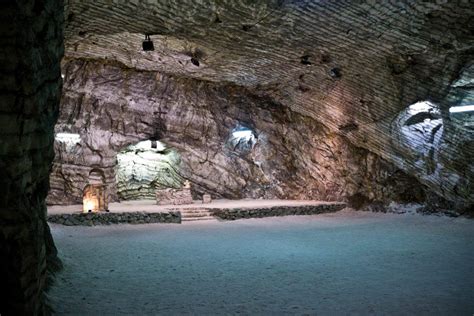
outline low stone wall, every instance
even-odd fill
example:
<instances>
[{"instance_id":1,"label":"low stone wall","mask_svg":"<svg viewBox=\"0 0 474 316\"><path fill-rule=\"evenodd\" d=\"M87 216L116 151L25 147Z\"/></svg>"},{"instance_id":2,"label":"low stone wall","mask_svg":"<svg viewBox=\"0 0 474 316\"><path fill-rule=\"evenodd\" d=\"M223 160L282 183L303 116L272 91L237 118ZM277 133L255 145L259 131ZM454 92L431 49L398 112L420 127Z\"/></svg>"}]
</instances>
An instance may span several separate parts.
<instances>
[{"instance_id":1,"label":"low stone wall","mask_svg":"<svg viewBox=\"0 0 474 316\"><path fill-rule=\"evenodd\" d=\"M347 206L343 203L334 203L332 204L313 205L295 206L279 206L263 208L241 209L209 209L215 217L225 220L233 220L247 218L258 218L279 216L300 215L311 215L334 212L341 210Z\"/></svg>"},{"instance_id":2,"label":"low stone wall","mask_svg":"<svg viewBox=\"0 0 474 316\"><path fill-rule=\"evenodd\" d=\"M48 222L70 226L94 226L99 225L122 224L135 224L158 223L181 223L181 215L179 212L157 213L135 212L125 212L123 213L86 213L64 214L60 214L48 215Z\"/></svg>"}]
</instances>

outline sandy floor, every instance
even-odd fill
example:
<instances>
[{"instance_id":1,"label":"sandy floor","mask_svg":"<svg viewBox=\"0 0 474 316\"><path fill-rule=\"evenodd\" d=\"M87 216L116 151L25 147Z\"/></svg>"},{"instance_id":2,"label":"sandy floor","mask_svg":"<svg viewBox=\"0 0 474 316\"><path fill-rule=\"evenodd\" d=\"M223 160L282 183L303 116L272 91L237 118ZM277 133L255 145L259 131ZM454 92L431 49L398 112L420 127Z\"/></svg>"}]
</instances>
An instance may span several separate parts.
<instances>
[{"instance_id":1,"label":"sandy floor","mask_svg":"<svg viewBox=\"0 0 474 316\"><path fill-rule=\"evenodd\" d=\"M299 200L256 200L252 199L232 200L215 200L208 204L203 204L199 201L195 201L194 204L182 205L157 205L155 200L147 200L125 201L118 203L109 203L109 210L116 213L125 212L155 212L166 211L170 209L209 208L252 208L261 207L284 206L318 205L332 203L330 202ZM48 214L69 214L78 212L82 212L82 204L62 206L58 205L52 206L48 206Z\"/></svg>"},{"instance_id":2,"label":"sandy floor","mask_svg":"<svg viewBox=\"0 0 474 316\"><path fill-rule=\"evenodd\" d=\"M203 315L229 314L366 315L370 314L381 315L472 315L474 311L474 221L468 219L413 215L381 214L347 211L332 214L243 220L231 222L192 222L180 225L153 224L86 227L71 227L52 225L52 230L65 267L49 294L52 303L59 315L158 315L192 314Z\"/></svg>"}]
</instances>

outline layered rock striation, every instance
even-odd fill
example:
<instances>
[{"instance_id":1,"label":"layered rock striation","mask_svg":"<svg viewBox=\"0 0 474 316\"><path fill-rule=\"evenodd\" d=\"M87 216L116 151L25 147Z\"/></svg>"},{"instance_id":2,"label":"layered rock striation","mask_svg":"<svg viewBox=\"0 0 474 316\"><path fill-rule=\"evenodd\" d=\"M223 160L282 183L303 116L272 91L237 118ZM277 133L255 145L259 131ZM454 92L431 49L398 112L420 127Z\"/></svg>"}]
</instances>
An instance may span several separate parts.
<instances>
[{"instance_id":1,"label":"layered rock striation","mask_svg":"<svg viewBox=\"0 0 474 316\"><path fill-rule=\"evenodd\" d=\"M66 74L59 120L55 131L78 133L81 139L74 147L56 146L57 154L51 178L52 187L50 197L51 202L76 202L82 196L81 191L92 169L102 169L113 198L116 187L117 154L130 145L146 139L158 139L179 153L181 163L175 169L185 179L191 180L194 195L209 193L215 197L232 198L268 198L336 200L353 199L360 202L392 200L404 201L423 200L424 190L417 180L368 150L353 145L346 138L310 117L298 113L270 99L255 94L243 87L172 76L126 68L119 64L75 59L64 61L63 70ZM252 132L252 146L245 146L235 141L234 130L242 125Z\"/></svg>"},{"instance_id":2,"label":"layered rock striation","mask_svg":"<svg viewBox=\"0 0 474 316\"><path fill-rule=\"evenodd\" d=\"M60 198L59 187L67 188L65 201L71 201L77 190L74 186L62 185L80 168L97 163L103 167L114 198L114 155L102 152L110 134L105 131L103 139L97 134L110 126L115 136L111 142L113 152L130 143L132 138L139 140L155 136L164 137L183 154L182 174L193 180L197 192L206 192L225 197L276 197L341 199L356 196L358 200L390 199L401 194L388 183L413 183L405 189L419 200L425 188L447 202L446 207L467 208L474 202L472 157L473 151L472 118L466 114L452 115L450 107L472 103L473 18L474 8L469 1L440 1L435 3L414 1L385 2L375 1L204 1L198 5L192 1L74 1L66 5L66 56L67 88L63 101L64 111L74 111L80 120L87 120L82 112L94 111L108 115L101 118L103 127L94 131L94 140L83 140L90 146L81 157L94 157L95 161L71 162L71 166L57 171L66 179L55 182L58 189L51 192L57 202ZM258 141L251 151L222 146L229 138L229 130L244 126L254 130ZM146 53L140 49L144 34L150 34L156 51ZM420 102L433 103L432 111L413 113L409 107ZM152 115L148 118L129 116L131 112ZM78 126L70 116L70 125ZM81 185L87 181L77 177ZM66 156L61 165L69 163Z\"/></svg>"}]
</instances>

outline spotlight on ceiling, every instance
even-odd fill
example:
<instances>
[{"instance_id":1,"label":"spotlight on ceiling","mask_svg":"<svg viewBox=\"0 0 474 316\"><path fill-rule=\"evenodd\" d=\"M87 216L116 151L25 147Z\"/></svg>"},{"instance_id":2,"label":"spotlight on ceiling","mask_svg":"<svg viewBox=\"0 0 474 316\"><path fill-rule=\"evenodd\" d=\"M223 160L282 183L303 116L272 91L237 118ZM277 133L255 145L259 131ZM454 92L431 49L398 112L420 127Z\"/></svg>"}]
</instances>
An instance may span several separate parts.
<instances>
[{"instance_id":1,"label":"spotlight on ceiling","mask_svg":"<svg viewBox=\"0 0 474 316\"><path fill-rule=\"evenodd\" d=\"M145 35L145 39L142 44L143 50L144 51L154 51L154 47L153 40L152 42L149 35Z\"/></svg>"}]
</instances>

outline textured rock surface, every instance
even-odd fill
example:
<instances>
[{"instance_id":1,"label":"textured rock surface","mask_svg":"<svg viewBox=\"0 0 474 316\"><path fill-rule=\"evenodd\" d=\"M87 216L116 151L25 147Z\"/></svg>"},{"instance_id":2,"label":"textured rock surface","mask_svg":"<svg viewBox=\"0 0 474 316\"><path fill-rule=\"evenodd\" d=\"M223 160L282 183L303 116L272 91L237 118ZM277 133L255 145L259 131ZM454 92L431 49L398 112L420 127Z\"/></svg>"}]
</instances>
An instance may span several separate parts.
<instances>
[{"instance_id":1,"label":"textured rock surface","mask_svg":"<svg viewBox=\"0 0 474 316\"><path fill-rule=\"evenodd\" d=\"M120 213L89 213L67 214L58 214L48 215L47 220L51 223L60 224L68 226L91 226L117 224L135 224L158 223L181 223L181 214L178 212L167 212L169 213L162 212L158 213L140 212L122 212Z\"/></svg>"},{"instance_id":2,"label":"textured rock surface","mask_svg":"<svg viewBox=\"0 0 474 316\"><path fill-rule=\"evenodd\" d=\"M117 154L117 165L116 169L117 175L117 196L121 200L155 199L155 190L166 188L180 188L184 180L179 174L177 168L180 163L180 158L176 151L170 148L165 148L161 142L157 148L151 148L152 141L144 141L136 145L132 145L125 150Z\"/></svg>"},{"instance_id":3,"label":"textured rock surface","mask_svg":"<svg viewBox=\"0 0 474 316\"><path fill-rule=\"evenodd\" d=\"M53 156L53 131L58 112L61 85L60 70L60 60L63 54L63 39L62 26L63 12L62 2L54 0L40 1L8 1L0 1L0 253L0 315L26 315L47 314L49 310L45 307L43 291L47 282L46 274L53 266L58 267L56 252L46 220L46 207L44 201L48 191L49 173Z\"/></svg>"},{"instance_id":4,"label":"textured rock surface","mask_svg":"<svg viewBox=\"0 0 474 316\"><path fill-rule=\"evenodd\" d=\"M66 50L69 60L65 66L67 86L62 106L69 113L62 121L77 127L76 120L103 126L100 133L92 127L83 147L85 160L81 163L65 159L75 166L67 170L56 163L57 177L53 177L57 190L52 190L52 195L70 202L78 189L65 183L77 170L83 172L84 165L101 164L112 186L114 158L102 150L110 137L113 151L134 141L148 138L158 131L184 156L183 175L194 173L193 182L202 186L197 191L225 197L268 196L302 198L338 198L359 193L371 200L398 194L378 186L385 181L407 183L405 175L400 180L387 174L410 174L436 194L452 202L454 206L466 208L474 202L472 153L472 122L466 125L466 116L459 122L449 115L448 107L470 100L473 52L473 5L468 1L419 2L341 1L202 1L199 5L191 1L71 1L67 5ZM409 135L409 139L398 137L407 118L400 118L410 105L423 100L431 100L438 109L442 126L435 144L430 139L431 132ZM231 157L220 145L227 140L228 132L241 122L256 131L258 142L252 153L242 158ZM156 51L143 53L140 46L145 33L152 35ZM144 113L152 117L128 116L127 112ZM59 196L58 190L65 187L66 197ZM418 153L421 139L424 143L422 154ZM80 59L97 60L94 64ZM104 131L109 126L114 135Z\"/></svg>"},{"instance_id":5,"label":"textured rock surface","mask_svg":"<svg viewBox=\"0 0 474 316\"><path fill-rule=\"evenodd\" d=\"M416 180L367 150L353 146L345 137L333 132L322 124L269 99L254 95L245 88L176 77L124 68L118 65L72 59L64 64L65 78L59 122L56 127L57 132L78 132L82 139L75 147L67 149L59 144L51 180L50 202L80 202L81 192L90 171L94 168L102 170L114 198L116 155L122 149L141 140L156 138L178 151L181 157L179 174L192 182L195 194L210 193L215 197L234 198L271 198L336 200L354 196L365 201L380 200L423 200L423 191ZM229 146L232 130L241 124L253 130L257 141L249 151Z\"/></svg>"},{"instance_id":6,"label":"textured rock surface","mask_svg":"<svg viewBox=\"0 0 474 316\"><path fill-rule=\"evenodd\" d=\"M171 188L165 189L156 190L156 203L159 205L181 205L192 204L193 200L190 187L189 185L185 186L185 187L178 189Z\"/></svg>"}]
</instances>

